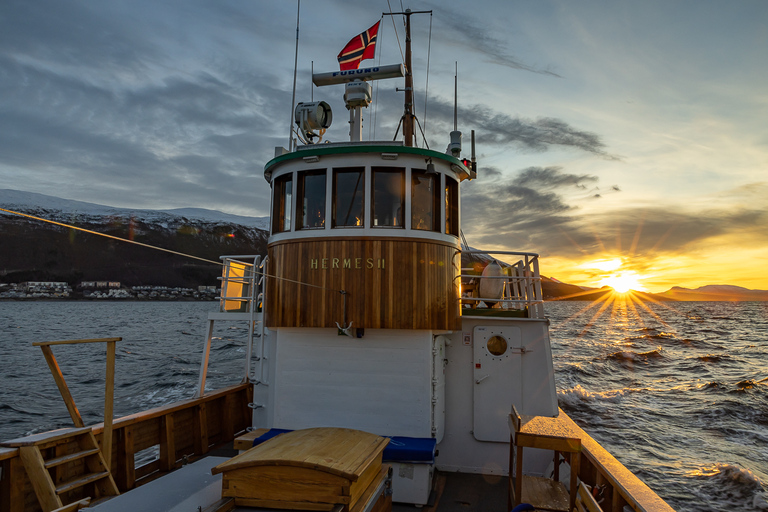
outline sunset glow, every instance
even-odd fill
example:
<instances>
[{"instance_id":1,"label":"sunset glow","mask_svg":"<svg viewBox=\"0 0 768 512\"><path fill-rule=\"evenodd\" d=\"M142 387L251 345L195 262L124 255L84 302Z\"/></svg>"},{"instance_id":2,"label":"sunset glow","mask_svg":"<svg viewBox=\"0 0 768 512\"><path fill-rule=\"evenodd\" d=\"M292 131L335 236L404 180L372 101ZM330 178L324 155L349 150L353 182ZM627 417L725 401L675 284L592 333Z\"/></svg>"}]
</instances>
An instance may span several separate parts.
<instances>
[{"instance_id":1,"label":"sunset glow","mask_svg":"<svg viewBox=\"0 0 768 512\"><path fill-rule=\"evenodd\" d=\"M645 287L639 282L642 278L633 271L624 271L605 277L599 282L599 286L609 286L619 293L625 293L631 290L641 291L645 291Z\"/></svg>"}]
</instances>

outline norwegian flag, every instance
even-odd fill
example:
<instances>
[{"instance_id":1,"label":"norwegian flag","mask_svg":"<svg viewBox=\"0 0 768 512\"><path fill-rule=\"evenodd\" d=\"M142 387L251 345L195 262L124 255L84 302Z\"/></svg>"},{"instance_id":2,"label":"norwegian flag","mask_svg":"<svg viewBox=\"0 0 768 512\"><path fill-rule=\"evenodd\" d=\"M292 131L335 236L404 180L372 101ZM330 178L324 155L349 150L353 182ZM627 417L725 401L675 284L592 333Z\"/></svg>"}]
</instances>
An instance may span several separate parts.
<instances>
[{"instance_id":1,"label":"norwegian flag","mask_svg":"<svg viewBox=\"0 0 768 512\"><path fill-rule=\"evenodd\" d=\"M352 38L338 55L340 70L345 70L358 69L359 65L362 60L374 58L376 40L380 21L364 32Z\"/></svg>"}]
</instances>

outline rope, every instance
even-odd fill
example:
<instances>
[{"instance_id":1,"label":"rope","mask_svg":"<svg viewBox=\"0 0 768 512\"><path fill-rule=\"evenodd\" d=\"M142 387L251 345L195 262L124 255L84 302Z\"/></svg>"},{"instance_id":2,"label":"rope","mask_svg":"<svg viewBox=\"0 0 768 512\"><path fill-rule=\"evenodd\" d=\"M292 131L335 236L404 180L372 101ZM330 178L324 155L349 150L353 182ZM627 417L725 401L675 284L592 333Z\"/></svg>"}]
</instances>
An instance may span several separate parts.
<instances>
[{"instance_id":1,"label":"rope","mask_svg":"<svg viewBox=\"0 0 768 512\"><path fill-rule=\"evenodd\" d=\"M18 212L2 208L0 208L1 211L40 221L61 226L67 228L73 229L92 234L130 243L141 246L162 251L173 254L198 260L218 265L223 265L223 263L167 249L115 236L86 229L71 225Z\"/></svg>"},{"instance_id":2,"label":"rope","mask_svg":"<svg viewBox=\"0 0 768 512\"><path fill-rule=\"evenodd\" d=\"M431 45L432 21L432 14L430 11L430 26L429 31L428 50L428 54L426 76L425 92L424 119L424 128L423 132L426 132L427 126L427 104L428 94L429 72L430 65ZM427 141L424 134L425 142Z\"/></svg>"},{"instance_id":3,"label":"rope","mask_svg":"<svg viewBox=\"0 0 768 512\"><path fill-rule=\"evenodd\" d=\"M0 208L0 211L56 225L67 228L73 229L95 235L101 236L119 241L130 243L144 247L161 251L221 266L225 265L222 262L203 258L147 244L103 233L98 232L59 222L11 210ZM308 283L268 274L254 270L251 270L254 274L285 281L305 286L312 287L335 292L344 293L344 290L338 290Z\"/></svg>"},{"instance_id":4,"label":"rope","mask_svg":"<svg viewBox=\"0 0 768 512\"><path fill-rule=\"evenodd\" d=\"M405 59L401 44L399 39L399 35L397 29L394 19L394 16L391 16L391 17L393 24L393 29L394 29L398 45L401 55L402 62L405 63ZM390 0L387 0L388 8L389 6L389 11L392 12L392 9L390 4Z\"/></svg>"}]
</instances>

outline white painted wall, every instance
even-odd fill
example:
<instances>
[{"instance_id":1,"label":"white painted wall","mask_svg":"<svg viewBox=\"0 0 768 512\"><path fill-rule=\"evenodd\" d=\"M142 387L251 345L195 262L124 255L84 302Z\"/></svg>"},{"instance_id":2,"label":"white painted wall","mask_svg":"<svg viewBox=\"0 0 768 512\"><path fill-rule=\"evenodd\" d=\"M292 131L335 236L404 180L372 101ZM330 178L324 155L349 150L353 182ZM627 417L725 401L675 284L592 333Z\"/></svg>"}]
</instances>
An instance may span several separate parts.
<instances>
[{"instance_id":1,"label":"white painted wall","mask_svg":"<svg viewBox=\"0 0 768 512\"><path fill-rule=\"evenodd\" d=\"M521 360L521 373L511 376L512 386L521 386L521 390L497 388L499 402L504 410L510 411L513 396L519 393L522 397L522 404L514 404L521 414L553 416L557 414L557 400L555 387L547 320L483 318L470 318L464 317L462 331L445 336L451 341L446 350L448 362L446 366L446 412L445 437L438 445L439 455L435 461L439 470L504 475L508 473L509 442L508 428L506 415L486 416L482 421L496 423L486 426L486 430L507 433L503 437L506 442L480 441L474 435L475 416L474 412L475 388L489 383L486 379L476 385L475 337L474 333L477 326L502 326L519 328L523 347L527 349Z\"/></svg>"},{"instance_id":2,"label":"white painted wall","mask_svg":"<svg viewBox=\"0 0 768 512\"><path fill-rule=\"evenodd\" d=\"M326 426L353 428L381 435L395 435L417 437L432 437L432 335L430 331L390 330L366 329L364 337L359 339L338 335L335 329L281 328L270 333L277 336L273 378L271 382L273 417L272 427L292 429Z\"/></svg>"}]
</instances>

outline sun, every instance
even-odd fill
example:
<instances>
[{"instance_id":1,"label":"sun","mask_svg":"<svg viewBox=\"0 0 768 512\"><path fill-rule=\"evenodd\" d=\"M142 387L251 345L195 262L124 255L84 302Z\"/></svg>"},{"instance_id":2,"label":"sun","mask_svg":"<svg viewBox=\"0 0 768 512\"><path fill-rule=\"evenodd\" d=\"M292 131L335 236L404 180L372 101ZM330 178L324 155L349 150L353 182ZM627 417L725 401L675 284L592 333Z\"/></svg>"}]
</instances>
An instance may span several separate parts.
<instances>
[{"instance_id":1,"label":"sun","mask_svg":"<svg viewBox=\"0 0 768 512\"><path fill-rule=\"evenodd\" d=\"M641 277L634 271L620 271L605 277L599 282L600 286L609 286L614 289L617 293L626 293L631 290L644 291L644 287L640 282Z\"/></svg>"}]
</instances>

